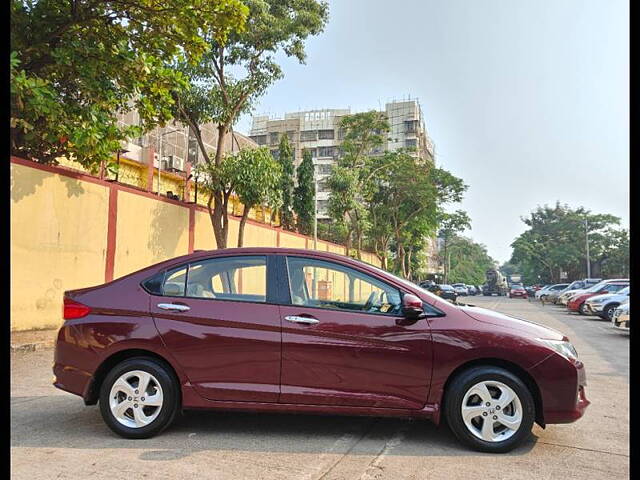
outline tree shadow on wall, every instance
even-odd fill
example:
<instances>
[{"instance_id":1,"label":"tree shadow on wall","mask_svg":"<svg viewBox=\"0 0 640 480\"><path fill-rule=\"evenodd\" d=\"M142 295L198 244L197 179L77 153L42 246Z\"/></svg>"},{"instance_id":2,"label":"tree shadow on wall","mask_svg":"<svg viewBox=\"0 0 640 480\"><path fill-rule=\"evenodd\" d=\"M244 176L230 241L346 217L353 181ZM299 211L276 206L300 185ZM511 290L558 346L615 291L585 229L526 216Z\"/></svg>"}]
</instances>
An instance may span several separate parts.
<instances>
[{"instance_id":1,"label":"tree shadow on wall","mask_svg":"<svg viewBox=\"0 0 640 480\"><path fill-rule=\"evenodd\" d=\"M40 172L29 167L21 168L16 168L12 164L10 184L12 202L16 203L28 196L36 193L37 189L43 185L45 178L49 178ZM85 192L81 181L73 178L62 175L57 175L64 184L67 190L67 197L78 196Z\"/></svg>"},{"instance_id":2,"label":"tree shadow on wall","mask_svg":"<svg viewBox=\"0 0 640 480\"><path fill-rule=\"evenodd\" d=\"M147 247L153 254L154 261L160 261L188 252L176 252L178 244L183 234L188 231L188 213L187 209L169 204L158 200L155 207L152 212L151 230Z\"/></svg>"}]
</instances>

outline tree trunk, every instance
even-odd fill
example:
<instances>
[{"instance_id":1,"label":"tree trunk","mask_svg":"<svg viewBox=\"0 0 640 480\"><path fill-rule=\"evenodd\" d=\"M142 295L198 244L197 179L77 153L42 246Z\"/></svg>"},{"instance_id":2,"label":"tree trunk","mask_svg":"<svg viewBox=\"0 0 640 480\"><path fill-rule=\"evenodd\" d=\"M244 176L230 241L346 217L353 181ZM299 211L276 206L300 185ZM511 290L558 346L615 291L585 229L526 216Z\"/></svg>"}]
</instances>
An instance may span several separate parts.
<instances>
[{"instance_id":1,"label":"tree trunk","mask_svg":"<svg viewBox=\"0 0 640 480\"><path fill-rule=\"evenodd\" d=\"M213 192L214 201L212 213L210 207L210 215L218 248L226 248L228 236L228 211L223 192ZM217 128L218 134L215 159L215 163L218 167L222 163L224 151L224 143L228 130L228 126L220 123Z\"/></svg>"},{"instance_id":2,"label":"tree trunk","mask_svg":"<svg viewBox=\"0 0 640 480\"><path fill-rule=\"evenodd\" d=\"M239 225L238 240L237 246L242 248L243 244L244 230L249 213L251 207L250 206L244 205L243 212Z\"/></svg>"}]
</instances>

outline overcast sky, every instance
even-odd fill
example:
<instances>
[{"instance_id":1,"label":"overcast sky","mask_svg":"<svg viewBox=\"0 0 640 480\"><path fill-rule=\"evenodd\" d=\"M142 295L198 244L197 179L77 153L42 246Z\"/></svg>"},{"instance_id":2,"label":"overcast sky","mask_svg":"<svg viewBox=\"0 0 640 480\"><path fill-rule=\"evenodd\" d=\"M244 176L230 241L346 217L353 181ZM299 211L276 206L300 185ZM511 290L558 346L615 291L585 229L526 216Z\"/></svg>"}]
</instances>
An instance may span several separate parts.
<instances>
[{"instance_id":1,"label":"overcast sky","mask_svg":"<svg viewBox=\"0 0 640 480\"><path fill-rule=\"evenodd\" d=\"M334 0L330 2L330 19L324 33L308 41L306 66L283 58L284 78L270 88L253 113L282 116L285 112L321 108L350 108L354 111L383 108L386 101L411 97L420 100L428 132L435 143L437 164L463 179L469 186L463 202L449 209L464 208L472 219L472 229L464 233L487 246L490 256L503 263L511 256L510 242L526 228L519 218L539 205L561 202L576 207L582 205L595 212L616 214L628 225L629 169L629 40L628 0ZM245 115L236 128L247 133L252 121Z\"/></svg>"}]
</instances>

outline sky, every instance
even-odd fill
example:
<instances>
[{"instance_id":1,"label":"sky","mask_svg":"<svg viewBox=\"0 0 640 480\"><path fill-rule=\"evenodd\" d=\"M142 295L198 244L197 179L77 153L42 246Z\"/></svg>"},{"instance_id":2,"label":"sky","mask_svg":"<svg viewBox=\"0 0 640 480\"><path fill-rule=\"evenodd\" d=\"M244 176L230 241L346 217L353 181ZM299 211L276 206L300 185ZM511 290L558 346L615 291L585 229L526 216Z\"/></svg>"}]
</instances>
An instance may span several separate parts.
<instances>
[{"instance_id":1,"label":"sky","mask_svg":"<svg viewBox=\"0 0 640 480\"><path fill-rule=\"evenodd\" d=\"M447 210L464 209L472 217L472 228L463 234L486 246L490 255L501 263L511 258L511 242L527 228L520 219L539 205L561 203L619 216L627 228L629 219L629 8L627 0L376 0L330 0L330 17L325 32L308 40L305 66L282 55L278 56L285 75L256 103L253 113L282 117L285 112L325 108L351 108L352 112L384 108L386 101L416 98L421 102L427 130L435 145L436 164L463 179L468 186L463 202L449 206ZM252 119L246 114L235 128L247 134Z\"/></svg>"}]
</instances>

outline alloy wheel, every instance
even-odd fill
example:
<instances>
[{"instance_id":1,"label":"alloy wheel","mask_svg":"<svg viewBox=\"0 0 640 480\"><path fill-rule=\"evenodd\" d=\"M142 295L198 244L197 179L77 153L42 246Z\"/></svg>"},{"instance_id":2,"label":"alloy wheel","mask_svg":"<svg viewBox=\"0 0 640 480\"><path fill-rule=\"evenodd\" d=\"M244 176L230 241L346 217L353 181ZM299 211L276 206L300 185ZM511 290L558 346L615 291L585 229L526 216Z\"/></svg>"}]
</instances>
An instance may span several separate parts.
<instances>
[{"instance_id":1,"label":"alloy wheel","mask_svg":"<svg viewBox=\"0 0 640 480\"><path fill-rule=\"evenodd\" d=\"M112 385L109 397L109 407L114 418L121 424L130 428L140 428L148 425L156 419L160 413L163 403L163 392L159 381L150 373L140 370L132 370L121 375Z\"/></svg>"},{"instance_id":2,"label":"alloy wheel","mask_svg":"<svg viewBox=\"0 0 640 480\"><path fill-rule=\"evenodd\" d=\"M475 437L488 442L501 442L511 437L518 431L523 419L523 409L520 399L513 389L503 383L496 381L487 380L477 383L468 390L463 398L461 409L462 418L465 426Z\"/></svg>"}]
</instances>

